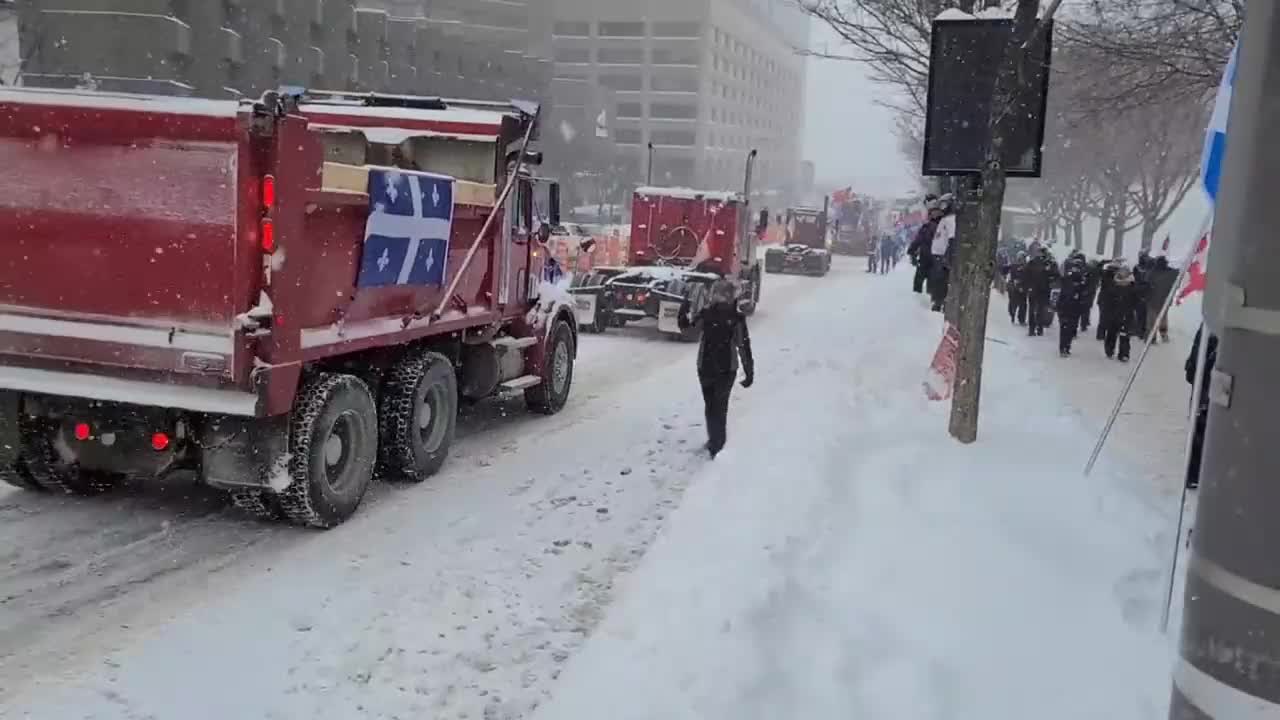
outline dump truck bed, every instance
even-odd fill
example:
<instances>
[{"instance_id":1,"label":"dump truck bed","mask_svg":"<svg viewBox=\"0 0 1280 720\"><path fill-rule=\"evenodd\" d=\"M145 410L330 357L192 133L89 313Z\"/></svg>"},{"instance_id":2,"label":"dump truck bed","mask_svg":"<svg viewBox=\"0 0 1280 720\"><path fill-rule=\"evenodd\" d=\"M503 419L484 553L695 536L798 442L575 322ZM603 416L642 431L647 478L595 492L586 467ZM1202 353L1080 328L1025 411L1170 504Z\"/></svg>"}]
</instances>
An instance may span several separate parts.
<instances>
[{"instance_id":1,"label":"dump truck bed","mask_svg":"<svg viewBox=\"0 0 1280 720\"><path fill-rule=\"evenodd\" d=\"M245 388L247 366L237 367L234 318L250 305L253 241L242 233L248 152L247 133L234 103L7 89L0 91L0 255L0 385L22 389L35 381L32 371L105 372L117 377L157 378L214 389Z\"/></svg>"}]
</instances>

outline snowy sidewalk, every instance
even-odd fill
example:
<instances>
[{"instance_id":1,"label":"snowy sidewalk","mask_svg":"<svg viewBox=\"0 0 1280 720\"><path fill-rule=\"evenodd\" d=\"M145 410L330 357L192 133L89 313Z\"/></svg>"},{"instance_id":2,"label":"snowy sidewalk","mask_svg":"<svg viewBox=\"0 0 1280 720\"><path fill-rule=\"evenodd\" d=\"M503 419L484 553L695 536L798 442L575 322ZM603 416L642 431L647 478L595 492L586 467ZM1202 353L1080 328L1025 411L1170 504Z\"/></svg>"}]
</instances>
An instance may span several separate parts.
<instances>
[{"instance_id":1,"label":"snowy sidewalk","mask_svg":"<svg viewBox=\"0 0 1280 720\"><path fill-rule=\"evenodd\" d=\"M1016 343L990 345L981 440L965 448L946 438L945 408L925 402L920 382L937 338L936 318L910 298L902 272L883 278L829 285L793 310L792 344L761 355L756 388L736 394L727 455L700 470L678 511L634 574L620 581L617 601L588 643L570 663L552 700L536 716L547 720L824 717L911 718L1117 718L1162 718L1169 688L1166 644L1153 630L1159 611L1164 518L1128 484L1114 482L1109 461L1088 481L1068 459L1084 458L1095 437L1076 412L1066 409Z\"/></svg>"},{"instance_id":2,"label":"snowy sidewalk","mask_svg":"<svg viewBox=\"0 0 1280 720\"><path fill-rule=\"evenodd\" d=\"M1175 512L1182 481L1190 388L1185 382L1183 365L1191 346L1199 318L1199 306L1173 307L1170 317L1172 343L1153 345L1104 449L1103 457L1125 466L1126 478L1138 480L1142 491L1166 507L1169 513ZM1096 325L1075 340L1072 358L1065 359L1058 357L1058 326L1050 327L1043 338L1028 338L1024 328L1011 325L1005 310L1005 297L993 294L988 336L1004 342L1021 358L1019 363L1038 387L1057 389L1057 399L1079 418L1081 425L1097 439L1143 347L1139 339L1133 339L1133 360L1129 365L1106 359L1100 342L1094 336ZM1062 460L1082 470L1088 454ZM1098 322L1096 307L1092 319Z\"/></svg>"}]
</instances>

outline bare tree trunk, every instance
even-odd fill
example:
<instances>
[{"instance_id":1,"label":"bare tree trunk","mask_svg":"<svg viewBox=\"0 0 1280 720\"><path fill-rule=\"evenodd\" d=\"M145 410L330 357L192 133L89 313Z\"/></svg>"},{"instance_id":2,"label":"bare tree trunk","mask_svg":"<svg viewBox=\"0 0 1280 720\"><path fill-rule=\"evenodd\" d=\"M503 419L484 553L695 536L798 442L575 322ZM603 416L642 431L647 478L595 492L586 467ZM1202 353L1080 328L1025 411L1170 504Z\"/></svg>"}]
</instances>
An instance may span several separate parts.
<instances>
[{"instance_id":1,"label":"bare tree trunk","mask_svg":"<svg viewBox=\"0 0 1280 720\"><path fill-rule=\"evenodd\" d=\"M977 232L964 237L957 248L957 271L953 283L953 292L957 293L959 342L956 360L956 378L949 425L949 433L962 443L974 443L977 437L986 328L1000 223L1006 188L1006 171L1002 161L1004 144L1014 117L1008 109L1019 85L1029 52L1023 48L1034 32L1040 0L1019 0L1012 31L996 80L989 126L990 142L980 180L981 193L977 209Z\"/></svg>"},{"instance_id":2,"label":"bare tree trunk","mask_svg":"<svg viewBox=\"0 0 1280 720\"><path fill-rule=\"evenodd\" d=\"M1141 242L1141 251L1150 252L1153 246L1155 237L1159 229L1159 224L1156 218L1149 216L1143 219Z\"/></svg>"},{"instance_id":3,"label":"bare tree trunk","mask_svg":"<svg viewBox=\"0 0 1280 720\"><path fill-rule=\"evenodd\" d=\"M1083 220L1081 216L1077 215L1072 219L1068 228L1073 237L1073 245L1075 250L1082 251L1083 245Z\"/></svg>"},{"instance_id":4,"label":"bare tree trunk","mask_svg":"<svg viewBox=\"0 0 1280 720\"><path fill-rule=\"evenodd\" d=\"M1110 232L1111 227L1110 222L1113 204L1113 200L1109 197L1104 200L1104 204L1102 209L1098 216L1099 222L1099 228L1096 240L1095 253L1101 256L1106 256L1107 248L1107 238Z\"/></svg>"},{"instance_id":5,"label":"bare tree trunk","mask_svg":"<svg viewBox=\"0 0 1280 720\"><path fill-rule=\"evenodd\" d=\"M1120 193L1118 199L1114 204L1114 210L1112 223L1114 234L1113 257L1123 257L1125 250L1126 218L1128 207L1128 198L1126 193Z\"/></svg>"}]
</instances>

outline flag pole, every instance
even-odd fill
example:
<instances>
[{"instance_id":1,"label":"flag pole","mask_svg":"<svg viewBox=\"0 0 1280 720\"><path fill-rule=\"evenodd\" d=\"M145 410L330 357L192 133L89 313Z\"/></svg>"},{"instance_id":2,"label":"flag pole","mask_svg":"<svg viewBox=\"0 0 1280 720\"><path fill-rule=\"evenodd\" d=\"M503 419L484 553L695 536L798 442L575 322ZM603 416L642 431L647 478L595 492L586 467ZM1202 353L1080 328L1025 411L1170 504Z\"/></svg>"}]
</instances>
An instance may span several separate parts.
<instances>
[{"instance_id":1,"label":"flag pole","mask_svg":"<svg viewBox=\"0 0 1280 720\"><path fill-rule=\"evenodd\" d=\"M1128 396L1148 354L1160 323L1170 310L1177 291L1186 279L1191 265L1198 250L1199 242L1211 226L1213 216L1210 211L1205 217L1190 250L1183 263L1173 289L1165 299L1161 310L1151 324L1143 349L1126 382L1084 468L1084 476L1090 475Z\"/></svg>"}]
</instances>

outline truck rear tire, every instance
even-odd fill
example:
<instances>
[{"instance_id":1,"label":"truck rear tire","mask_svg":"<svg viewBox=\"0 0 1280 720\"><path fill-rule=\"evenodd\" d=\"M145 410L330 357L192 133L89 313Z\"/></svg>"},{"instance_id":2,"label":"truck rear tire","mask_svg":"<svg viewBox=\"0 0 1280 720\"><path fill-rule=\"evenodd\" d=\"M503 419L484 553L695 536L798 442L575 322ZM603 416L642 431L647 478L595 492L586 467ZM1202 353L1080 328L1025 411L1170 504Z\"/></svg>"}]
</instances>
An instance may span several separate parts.
<instances>
[{"instance_id":1,"label":"truck rear tire","mask_svg":"<svg viewBox=\"0 0 1280 720\"><path fill-rule=\"evenodd\" d=\"M552 415L559 412L566 405L572 384L575 352L572 331L569 325L562 321L557 321L551 332L540 384L525 390L526 404L531 411L546 415Z\"/></svg>"},{"instance_id":2,"label":"truck rear tire","mask_svg":"<svg viewBox=\"0 0 1280 720\"><path fill-rule=\"evenodd\" d=\"M41 492L45 490L32 479L24 463L20 461L6 463L0 470L0 481L20 489Z\"/></svg>"},{"instance_id":3,"label":"truck rear tire","mask_svg":"<svg viewBox=\"0 0 1280 720\"><path fill-rule=\"evenodd\" d=\"M282 511L287 519L297 524L319 528L330 528L342 523L356 511L372 480L378 448L376 407L368 385L353 375L325 373L306 381L297 396L291 420L289 445L291 454L288 467L292 482L278 497Z\"/></svg>"},{"instance_id":4,"label":"truck rear tire","mask_svg":"<svg viewBox=\"0 0 1280 720\"><path fill-rule=\"evenodd\" d=\"M75 465L70 465L60 462L53 443L53 435L58 432L58 426L38 420L22 426L22 459L20 465L24 465L28 479L38 487L51 492L71 495L94 496L104 494L115 489L123 479L122 475L94 470L85 470Z\"/></svg>"},{"instance_id":5,"label":"truck rear tire","mask_svg":"<svg viewBox=\"0 0 1280 720\"><path fill-rule=\"evenodd\" d=\"M388 479L412 482L422 482L437 473L446 461L455 435L458 404L457 376L449 359L440 353L429 352L404 358L393 367L384 387L379 416L380 438L380 467Z\"/></svg>"}]
</instances>

